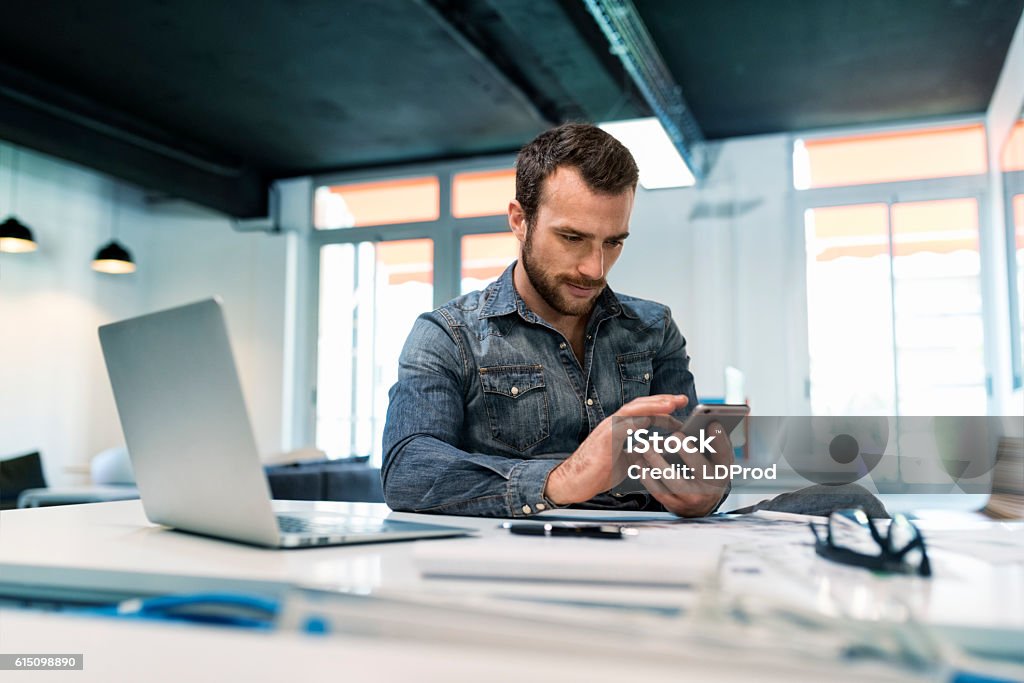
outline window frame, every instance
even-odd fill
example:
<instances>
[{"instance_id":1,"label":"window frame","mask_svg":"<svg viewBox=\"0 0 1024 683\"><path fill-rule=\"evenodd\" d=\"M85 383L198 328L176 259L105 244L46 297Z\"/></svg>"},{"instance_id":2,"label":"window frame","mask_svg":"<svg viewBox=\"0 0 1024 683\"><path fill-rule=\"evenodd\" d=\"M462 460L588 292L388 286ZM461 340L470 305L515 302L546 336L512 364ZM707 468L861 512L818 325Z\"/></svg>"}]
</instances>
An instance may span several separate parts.
<instances>
[{"instance_id":1,"label":"window frame","mask_svg":"<svg viewBox=\"0 0 1024 683\"><path fill-rule=\"evenodd\" d=\"M453 178L456 173L508 169L514 165L515 154L500 154L462 159L387 166L317 175L312 178L309 202L309 222L304 246L307 268L304 276L306 291L310 293L305 301L303 317L308 327L304 345L295 351L305 354L308 361L296 397L308 397L300 402L296 424L303 444L314 444L316 436L317 381L319 366L318 352L320 296L320 256L322 248L327 245L395 241L426 238L433 240L434 307L438 307L461 294L461 238L466 235L495 233L507 228L507 214L461 218L452 217L452 192ZM439 219L430 221L331 229L316 229L313 223L316 190L322 186L395 180L435 175L439 182Z\"/></svg>"},{"instance_id":2,"label":"window frame","mask_svg":"<svg viewBox=\"0 0 1024 683\"><path fill-rule=\"evenodd\" d=\"M1024 342L1022 328L1024 324L1020 314L1020 300L1022 295L1017 286L1016 239L1016 218L1014 211L1013 198L1018 195L1024 195L1024 170L1002 172L1005 221L1006 256L1008 297L1010 329L1011 357L1011 390L1016 391L1024 388L1024 351L1021 346Z\"/></svg>"}]
</instances>

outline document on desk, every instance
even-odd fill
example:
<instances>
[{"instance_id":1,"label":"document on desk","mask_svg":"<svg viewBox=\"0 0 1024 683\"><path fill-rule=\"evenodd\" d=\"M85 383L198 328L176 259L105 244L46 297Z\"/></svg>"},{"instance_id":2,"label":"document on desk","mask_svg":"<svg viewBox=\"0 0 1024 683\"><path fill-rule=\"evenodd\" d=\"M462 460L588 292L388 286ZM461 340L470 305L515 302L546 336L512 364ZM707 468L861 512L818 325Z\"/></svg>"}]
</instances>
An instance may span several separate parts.
<instances>
[{"instance_id":1,"label":"document on desk","mask_svg":"<svg viewBox=\"0 0 1024 683\"><path fill-rule=\"evenodd\" d=\"M994 564L1024 564L1024 523L1016 522L991 522L989 528L968 530L932 530L924 532L931 547L962 554Z\"/></svg>"},{"instance_id":2,"label":"document on desk","mask_svg":"<svg viewBox=\"0 0 1024 683\"><path fill-rule=\"evenodd\" d=\"M788 540L810 536L805 523L787 520L768 520L752 516L676 520L672 524L638 525L638 535L618 540L583 538L517 536L506 534L492 534L481 538L456 541L440 541L417 545L413 556L423 576L504 580L617 584L623 585L688 587L695 585L715 570L721 550L728 544L771 539Z\"/></svg>"}]
</instances>

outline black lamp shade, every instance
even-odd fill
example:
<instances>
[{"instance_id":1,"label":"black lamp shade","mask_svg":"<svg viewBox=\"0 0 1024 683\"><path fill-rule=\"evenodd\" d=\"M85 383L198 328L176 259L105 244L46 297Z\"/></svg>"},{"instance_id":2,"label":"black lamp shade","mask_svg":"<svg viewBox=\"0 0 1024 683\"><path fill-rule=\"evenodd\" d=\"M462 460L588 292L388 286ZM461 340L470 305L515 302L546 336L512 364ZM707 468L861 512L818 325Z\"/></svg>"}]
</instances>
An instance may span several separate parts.
<instances>
[{"instance_id":1,"label":"black lamp shade","mask_svg":"<svg viewBox=\"0 0 1024 683\"><path fill-rule=\"evenodd\" d=\"M111 241L99 249L94 258L92 268L99 272L114 274L124 274L134 272L136 267L131 255L126 248L115 240Z\"/></svg>"},{"instance_id":2,"label":"black lamp shade","mask_svg":"<svg viewBox=\"0 0 1024 683\"><path fill-rule=\"evenodd\" d=\"M8 252L13 253L34 251L38 248L30 229L13 216L9 216L0 226L0 252Z\"/></svg>"}]
</instances>

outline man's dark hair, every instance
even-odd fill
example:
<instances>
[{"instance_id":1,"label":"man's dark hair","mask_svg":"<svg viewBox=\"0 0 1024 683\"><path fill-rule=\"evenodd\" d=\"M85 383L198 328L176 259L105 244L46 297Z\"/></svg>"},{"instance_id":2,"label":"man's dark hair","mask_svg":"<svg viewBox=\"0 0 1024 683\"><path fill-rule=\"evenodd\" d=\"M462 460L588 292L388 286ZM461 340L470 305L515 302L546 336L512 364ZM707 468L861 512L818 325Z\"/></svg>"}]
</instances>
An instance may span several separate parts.
<instances>
[{"instance_id":1,"label":"man's dark hair","mask_svg":"<svg viewBox=\"0 0 1024 683\"><path fill-rule=\"evenodd\" d=\"M618 140L594 125L577 123L568 123L542 133L521 149L516 160L516 199L522 207L528 227L533 225L542 197L544 181L560 166L568 166L577 170L589 188L596 193L611 195L619 194L629 189L635 190L638 179L638 169L630 152Z\"/></svg>"}]
</instances>

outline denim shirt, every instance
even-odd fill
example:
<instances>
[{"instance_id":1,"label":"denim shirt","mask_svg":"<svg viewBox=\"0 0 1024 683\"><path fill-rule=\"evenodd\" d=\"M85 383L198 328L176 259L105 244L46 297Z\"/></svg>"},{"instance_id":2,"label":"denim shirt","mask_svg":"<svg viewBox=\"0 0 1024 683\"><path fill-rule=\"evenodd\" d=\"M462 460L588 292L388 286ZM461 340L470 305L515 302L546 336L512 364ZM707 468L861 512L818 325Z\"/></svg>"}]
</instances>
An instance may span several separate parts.
<instances>
[{"instance_id":1,"label":"denim shirt","mask_svg":"<svg viewBox=\"0 0 1024 683\"><path fill-rule=\"evenodd\" d=\"M384 435L382 478L386 502L393 510L502 517L524 517L555 506L542 495L549 473L578 447L598 424L632 399L653 394L687 394L690 404L676 416L683 418L697 401L684 340L665 305L631 297L616 295L607 286L597 299L586 328L582 367L566 337L528 308L513 286L513 264L488 288L465 295L417 319L400 356L398 380L391 390ZM646 493L608 493L603 493L579 507L614 509L664 509Z\"/></svg>"}]
</instances>

